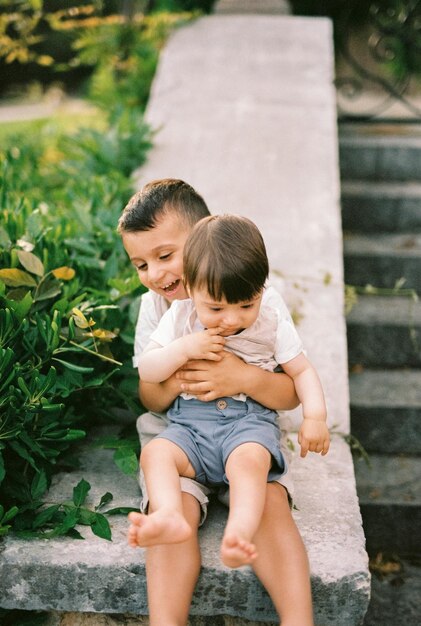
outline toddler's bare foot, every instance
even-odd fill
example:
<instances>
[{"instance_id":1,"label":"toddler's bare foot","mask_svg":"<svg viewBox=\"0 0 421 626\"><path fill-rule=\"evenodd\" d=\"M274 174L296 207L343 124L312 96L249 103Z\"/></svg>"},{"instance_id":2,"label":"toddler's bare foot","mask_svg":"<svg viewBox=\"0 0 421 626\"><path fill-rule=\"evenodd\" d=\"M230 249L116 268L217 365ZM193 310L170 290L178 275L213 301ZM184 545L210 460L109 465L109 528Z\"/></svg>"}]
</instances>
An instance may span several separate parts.
<instances>
[{"instance_id":1,"label":"toddler's bare foot","mask_svg":"<svg viewBox=\"0 0 421 626\"><path fill-rule=\"evenodd\" d=\"M144 547L162 544L167 544L180 543L186 541L191 535L192 531L190 526L179 511L161 509L153 513L146 515L140 513L132 512L128 516L131 523L128 532L128 542L131 547Z\"/></svg>"},{"instance_id":2,"label":"toddler's bare foot","mask_svg":"<svg viewBox=\"0 0 421 626\"><path fill-rule=\"evenodd\" d=\"M229 534L225 533L221 546L221 559L224 564L232 568L237 568L243 565L252 563L257 558L257 552L254 544L241 538L237 534L231 533Z\"/></svg>"}]
</instances>

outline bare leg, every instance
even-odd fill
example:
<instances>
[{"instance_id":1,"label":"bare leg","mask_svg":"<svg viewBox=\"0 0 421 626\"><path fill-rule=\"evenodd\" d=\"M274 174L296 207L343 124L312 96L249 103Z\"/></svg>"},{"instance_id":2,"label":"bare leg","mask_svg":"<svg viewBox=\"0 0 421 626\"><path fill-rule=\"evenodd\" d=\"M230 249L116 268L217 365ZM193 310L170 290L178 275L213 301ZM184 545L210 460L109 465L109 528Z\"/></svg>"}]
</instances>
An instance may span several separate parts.
<instances>
[{"instance_id":1,"label":"bare leg","mask_svg":"<svg viewBox=\"0 0 421 626\"><path fill-rule=\"evenodd\" d=\"M191 528L183 514L180 480L180 476L194 477L194 471L185 453L175 444L165 439L155 439L146 445L141 455L141 463L144 474L150 502L150 513L146 515L139 513L129 513L129 519L131 523L128 532L128 543L133 547L141 546L145 547L160 544L180 543L186 541L191 535Z\"/></svg>"},{"instance_id":2,"label":"bare leg","mask_svg":"<svg viewBox=\"0 0 421 626\"><path fill-rule=\"evenodd\" d=\"M191 529L191 535L185 542L171 545L159 545L147 548L146 553L146 567L149 613L149 626L183 626L187 624L192 595L199 575L201 562L197 531L200 518L200 505L193 495L182 493L183 514Z\"/></svg>"},{"instance_id":3,"label":"bare leg","mask_svg":"<svg viewBox=\"0 0 421 626\"><path fill-rule=\"evenodd\" d=\"M259 525L265 502L265 488L271 460L271 456L268 450L259 444L251 442L240 445L229 456L226 465L226 472L230 485L230 502L228 519L221 547L221 558L225 565L234 568L254 561L257 556L257 550L252 541Z\"/></svg>"},{"instance_id":4,"label":"bare leg","mask_svg":"<svg viewBox=\"0 0 421 626\"><path fill-rule=\"evenodd\" d=\"M282 626L314 626L311 593L309 567L306 551L290 510L286 490L277 483L268 483L266 493L266 499L261 522L253 540L258 551L258 556L252 564L253 569L271 597L276 609L282 620Z\"/></svg>"}]
</instances>

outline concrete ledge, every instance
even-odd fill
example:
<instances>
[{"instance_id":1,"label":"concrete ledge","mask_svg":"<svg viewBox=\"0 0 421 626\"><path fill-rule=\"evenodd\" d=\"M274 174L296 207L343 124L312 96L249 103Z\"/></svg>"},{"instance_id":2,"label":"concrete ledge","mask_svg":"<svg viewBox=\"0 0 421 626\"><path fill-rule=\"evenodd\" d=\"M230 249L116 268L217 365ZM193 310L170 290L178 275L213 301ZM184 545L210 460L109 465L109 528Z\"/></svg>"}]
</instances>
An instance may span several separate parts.
<instances>
[{"instance_id":1,"label":"concrete ledge","mask_svg":"<svg viewBox=\"0 0 421 626\"><path fill-rule=\"evenodd\" d=\"M126 542L127 521L124 516L111 517L113 539L111 543L95 537L89 529L82 529L85 541L64 538L30 541L7 537L2 544L0 567L0 605L4 608L73 612L128 613L139 615L147 615L146 582L143 549L130 549ZM361 520L357 512L354 477L348 447L340 437L335 437L331 451L325 459L314 456L294 459L291 470L296 484L298 510L293 513L308 550L310 560L316 624L320 626L351 626L361 623L368 598L367 558L359 540ZM276 614L269 597L249 567L231 571L219 561L219 546L226 518L226 508L216 503L210 509L210 515L200 535L203 558L203 568L192 604L191 615L204 616L225 615L263 622L276 622ZM89 502L96 503L104 492L111 491L114 496L113 506L138 506L139 490L135 480L123 475L113 464L111 451L87 447L81 455L82 468L77 472L57 476L48 496L49 501L71 499L73 486L83 477L91 483ZM318 480L310 481L308 476L315 476Z\"/></svg>"}]
</instances>

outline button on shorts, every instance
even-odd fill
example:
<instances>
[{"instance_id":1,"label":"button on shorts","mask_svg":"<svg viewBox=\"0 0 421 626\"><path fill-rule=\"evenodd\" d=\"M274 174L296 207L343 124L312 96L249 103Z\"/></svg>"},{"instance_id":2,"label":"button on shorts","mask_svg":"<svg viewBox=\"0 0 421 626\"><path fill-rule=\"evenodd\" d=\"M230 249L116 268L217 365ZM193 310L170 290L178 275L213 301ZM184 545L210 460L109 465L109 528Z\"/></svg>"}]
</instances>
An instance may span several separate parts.
<instances>
[{"instance_id":1,"label":"button on shorts","mask_svg":"<svg viewBox=\"0 0 421 626\"><path fill-rule=\"evenodd\" d=\"M244 402L228 397L221 398L212 402L203 402L195 399L185 400L179 396L167 414L171 424L157 436L173 442L184 451L195 471L195 480L200 483L214 485L228 483L225 471L225 464L232 451L242 444L252 442L260 444L269 451L272 457L272 463L267 482L275 481L286 472L286 462L280 450L280 432L277 422L278 417L276 413L249 399Z\"/></svg>"}]
</instances>

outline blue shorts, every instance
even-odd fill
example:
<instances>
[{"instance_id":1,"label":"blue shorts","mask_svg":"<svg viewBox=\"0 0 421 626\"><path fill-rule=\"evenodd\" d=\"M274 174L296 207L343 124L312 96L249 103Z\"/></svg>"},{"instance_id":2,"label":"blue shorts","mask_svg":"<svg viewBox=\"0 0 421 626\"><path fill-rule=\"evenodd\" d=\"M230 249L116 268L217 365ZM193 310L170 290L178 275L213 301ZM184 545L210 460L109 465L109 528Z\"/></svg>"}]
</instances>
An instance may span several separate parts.
<instances>
[{"instance_id":1,"label":"blue shorts","mask_svg":"<svg viewBox=\"0 0 421 626\"><path fill-rule=\"evenodd\" d=\"M272 464L268 477L268 482L276 480L286 472L286 462L280 450L280 432L277 422L278 417L276 413L248 398L245 402L226 397L210 402L204 402L194 399L188 400L178 397L168 413L171 424L157 436L173 442L184 451L195 471L195 480L203 484L215 485L229 482L225 473L225 464L231 452L242 444L252 442L258 443L268 450L272 457Z\"/></svg>"}]
</instances>

